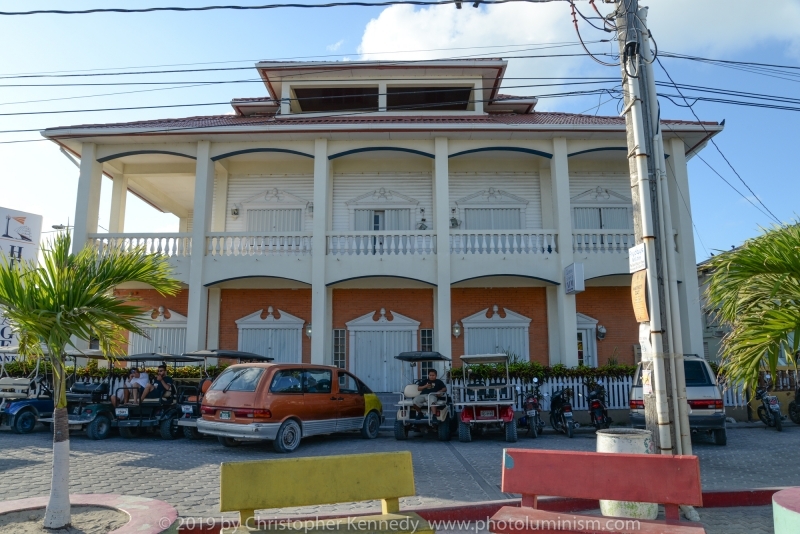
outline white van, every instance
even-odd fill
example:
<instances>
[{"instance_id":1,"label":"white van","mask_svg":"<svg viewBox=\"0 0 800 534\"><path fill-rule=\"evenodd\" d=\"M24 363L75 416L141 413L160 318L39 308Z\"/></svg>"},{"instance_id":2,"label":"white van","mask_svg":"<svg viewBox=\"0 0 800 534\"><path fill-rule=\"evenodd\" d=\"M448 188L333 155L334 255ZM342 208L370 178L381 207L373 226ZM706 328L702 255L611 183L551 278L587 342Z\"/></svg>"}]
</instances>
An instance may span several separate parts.
<instances>
[{"instance_id":1,"label":"white van","mask_svg":"<svg viewBox=\"0 0 800 534\"><path fill-rule=\"evenodd\" d=\"M727 441L724 401L713 371L705 360L695 355L684 355L684 364L687 398L689 406L689 421L692 432L706 432L713 436L714 442L718 445L726 445ZM631 425L635 428L645 428L645 413L643 400L640 363L637 368L629 398Z\"/></svg>"}]
</instances>

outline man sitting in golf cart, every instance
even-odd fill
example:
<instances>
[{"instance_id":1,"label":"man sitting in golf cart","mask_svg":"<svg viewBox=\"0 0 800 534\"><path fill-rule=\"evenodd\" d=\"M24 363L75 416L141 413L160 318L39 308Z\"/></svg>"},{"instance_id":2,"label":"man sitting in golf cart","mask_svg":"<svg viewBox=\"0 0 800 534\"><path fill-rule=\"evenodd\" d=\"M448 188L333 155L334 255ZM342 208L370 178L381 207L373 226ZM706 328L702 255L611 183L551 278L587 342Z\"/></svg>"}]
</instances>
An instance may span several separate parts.
<instances>
[{"instance_id":1,"label":"man sitting in golf cart","mask_svg":"<svg viewBox=\"0 0 800 534\"><path fill-rule=\"evenodd\" d=\"M133 367L129 370L128 377L125 383L125 388L118 391L116 395L110 395L111 404L116 407L120 400L119 394L122 393L122 404L126 404L130 402L138 403L143 390L149 385L149 375L145 372L140 372L137 367Z\"/></svg>"},{"instance_id":2,"label":"man sitting in golf cart","mask_svg":"<svg viewBox=\"0 0 800 534\"><path fill-rule=\"evenodd\" d=\"M447 389L445 384L437 378L438 374L435 369L430 369L428 373L428 379L424 378L418 381L417 383L420 394L413 399L413 404L416 408L420 409L428 405L429 394L436 394L440 396L446 393ZM434 406L433 411L434 415L438 415L438 411Z\"/></svg>"},{"instance_id":3,"label":"man sitting in golf cart","mask_svg":"<svg viewBox=\"0 0 800 534\"><path fill-rule=\"evenodd\" d=\"M173 381L171 377L167 376L167 365L163 363L157 367L157 374L154 383L147 385L142 393L142 398L159 399L165 396L165 393L173 391Z\"/></svg>"}]
</instances>

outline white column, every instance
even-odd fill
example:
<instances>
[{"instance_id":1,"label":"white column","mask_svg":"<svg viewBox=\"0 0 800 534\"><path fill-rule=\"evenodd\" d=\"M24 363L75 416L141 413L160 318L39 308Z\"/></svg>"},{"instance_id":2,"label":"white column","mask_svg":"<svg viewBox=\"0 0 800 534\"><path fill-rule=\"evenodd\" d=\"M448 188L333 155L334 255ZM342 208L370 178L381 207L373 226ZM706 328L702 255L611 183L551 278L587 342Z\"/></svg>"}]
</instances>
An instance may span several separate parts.
<instances>
[{"instance_id":1,"label":"white column","mask_svg":"<svg viewBox=\"0 0 800 534\"><path fill-rule=\"evenodd\" d=\"M208 308L208 289L203 284L203 266L206 248L205 235L210 229L214 179L214 163L210 158L210 141L199 141L197 151L196 173L193 214L192 243L192 254L190 261L188 312L186 344L186 351L202 350L206 348L206 339Z\"/></svg>"},{"instance_id":2,"label":"white column","mask_svg":"<svg viewBox=\"0 0 800 534\"><path fill-rule=\"evenodd\" d=\"M688 175L684 141L676 138L670 141L670 157L667 161L668 179L671 210L673 214L673 229L677 231L676 241L678 252L677 259L678 285L683 345L684 353L703 355L703 328L700 293L697 275L695 246L693 232Z\"/></svg>"},{"instance_id":3,"label":"white column","mask_svg":"<svg viewBox=\"0 0 800 534\"><path fill-rule=\"evenodd\" d=\"M213 213L211 227L211 232L225 232L225 228L227 212L228 180L228 167L223 163L217 160L216 165L216 176L214 190L214 198Z\"/></svg>"},{"instance_id":4,"label":"white column","mask_svg":"<svg viewBox=\"0 0 800 534\"><path fill-rule=\"evenodd\" d=\"M451 322L451 284L449 206L449 179L448 138L437 137L434 142L434 152L435 156L434 165L434 225L437 244L437 282L435 304L435 330L436 350L445 356L454 357L461 356L452 354Z\"/></svg>"},{"instance_id":5,"label":"white column","mask_svg":"<svg viewBox=\"0 0 800 534\"><path fill-rule=\"evenodd\" d=\"M120 233L124 232L124 225L125 219L128 177L123 174L115 174L113 177L113 183L109 221L109 233Z\"/></svg>"},{"instance_id":6,"label":"white column","mask_svg":"<svg viewBox=\"0 0 800 534\"><path fill-rule=\"evenodd\" d=\"M322 364L331 360L330 354L332 350L330 340L332 335L328 326L333 318L327 318L332 292L326 285L325 266L326 255L328 208L331 184L327 139L317 139L315 143L314 162L314 198L312 233L312 314L311 363Z\"/></svg>"},{"instance_id":7,"label":"white column","mask_svg":"<svg viewBox=\"0 0 800 534\"><path fill-rule=\"evenodd\" d=\"M93 143L82 143L81 158L72 241L72 251L78 251L86 245L88 238L88 234L97 232L98 226L102 171L102 164L97 161L97 146Z\"/></svg>"},{"instance_id":8,"label":"white column","mask_svg":"<svg viewBox=\"0 0 800 534\"><path fill-rule=\"evenodd\" d=\"M188 224L189 218L187 217L180 217L179 220L179 233L187 233L188 231Z\"/></svg>"},{"instance_id":9,"label":"white column","mask_svg":"<svg viewBox=\"0 0 800 534\"><path fill-rule=\"evenodd\" d=\"M206 348L211 349L215 349L219 348L220 319L221 303L221 289L217 287L208 288L208 306Z\"/></svg>"},{"instance_id":10,"label":"white column","mask_svg":"<svg viewBox=\"0 0 800 534\"><path fill-rule=\"evenodd\" d=\"M560 357L559 361L550 363L562 363L568 366L578 366L577 343L576 299L574 295L567 295L565 291L564 268L573 262L572 230L569 179L567 142L565 138L554 138L553 143L553 156L550 162L551 185L553 217L558 235L558 249L559 269L558 280L561 285L556 288L555 301L556 326L559 343Z\"/></svg>"}]
</instances>

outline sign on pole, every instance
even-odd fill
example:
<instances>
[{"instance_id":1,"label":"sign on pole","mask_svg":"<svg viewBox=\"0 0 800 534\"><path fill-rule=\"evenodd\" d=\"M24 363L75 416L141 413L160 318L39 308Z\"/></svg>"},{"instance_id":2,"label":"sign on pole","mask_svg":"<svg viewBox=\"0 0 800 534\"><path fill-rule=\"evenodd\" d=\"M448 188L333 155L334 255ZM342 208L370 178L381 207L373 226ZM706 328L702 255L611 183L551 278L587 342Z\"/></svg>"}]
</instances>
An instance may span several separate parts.
<instances>
[{"instance_id":1,"label":"sign on pole","mask_svg":"<svg viewBox=\"0 0 800 534\"><path fill-rule=\"evenodd\" d=\"M42 225L42 216L0 207L0 255L5 255L11 265L21 261L38 261L38 256ZM0 311L0 347L11 346L15 341L10 325Z\"/></svg>"},{"instance_id":2,"label":"sign on pole","mask_svg":"<svg viewBox=\"0 0 800 534\"><path fill-rule=\"evenodd\" d=\"M632 277L631 288L632 303L637 322L641 323L650 321L647 303L646 283L647 279L647 271L643 270L634 273Z\"/></svg>"},{"instance_id":3,"label":"sign on pole","mask_svg":"<svg viewBox=\"0 0 800 534\"><path fill-rule=\"evenodd\" d=\"M565 290L566 294L576 294L585 290L584 269L582 263L573 263L564 268Z\"/></svg>"},{"instance_id":4,"label":"sign on pole","mask_svg":"<svg viewBox=\"0 0 800 534\"><path fill-rule=\"evenodd\" d=\"M647 268L645 251L645 244L643 243L628 249L629 257L629 273L633 274L639 271L645 270Z\"/></svg>"}]
</instances>

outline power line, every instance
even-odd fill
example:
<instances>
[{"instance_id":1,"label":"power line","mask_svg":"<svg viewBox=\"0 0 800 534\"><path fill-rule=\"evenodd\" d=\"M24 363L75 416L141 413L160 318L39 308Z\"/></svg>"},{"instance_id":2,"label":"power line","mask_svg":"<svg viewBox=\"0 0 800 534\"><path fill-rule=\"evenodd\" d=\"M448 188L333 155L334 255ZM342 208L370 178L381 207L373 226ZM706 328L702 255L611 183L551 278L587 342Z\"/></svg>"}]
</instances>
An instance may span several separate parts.
<instances>
[{"instance_id":1,"label":"power line","mask_svg":"<svg viewBox=\"0 0 800 534\"><path fill-rule=\"evenodd\" d=\"M723 158L739 179L755 198L759 203L779 225L782 224L780 220L764 203L741 176L721 150L714 140L713 138L709 139L717 151ZM688 102L678 86L674 81L659 59L657 60L660 66L686 103L696 120L706 129L691 105ZM745 199L752 204L752 202L746 196L742 195ZM703 158L698 155L702 161L708 165ZM718 171L711 169L719 175Z\"/></svg>"}]
</instances>

